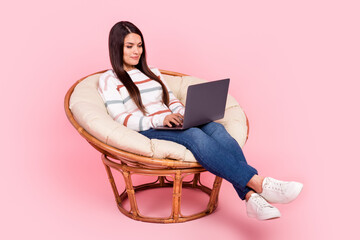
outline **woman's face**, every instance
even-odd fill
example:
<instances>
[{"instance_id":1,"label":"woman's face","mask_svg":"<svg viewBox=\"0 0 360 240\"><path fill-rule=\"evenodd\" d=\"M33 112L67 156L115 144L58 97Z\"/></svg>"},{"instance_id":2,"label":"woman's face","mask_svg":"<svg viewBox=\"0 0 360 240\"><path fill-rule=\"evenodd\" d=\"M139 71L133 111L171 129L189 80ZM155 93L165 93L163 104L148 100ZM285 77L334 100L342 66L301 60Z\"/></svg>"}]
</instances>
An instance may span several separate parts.
<instances>
[{"instance_id":1,"label":"woman's face","mask_svg":"<svg viewBox=\"0 0 360 240\"><path fill-rule=\"evenodd\" d=\"M124 68L127 72L128 71L135 68L133 67L138 64L142 53L143 52L142 43L140 35L139 35L135 33L130 33L125 37L124 41L123 58Z\"/></svg>"}]
</instances>

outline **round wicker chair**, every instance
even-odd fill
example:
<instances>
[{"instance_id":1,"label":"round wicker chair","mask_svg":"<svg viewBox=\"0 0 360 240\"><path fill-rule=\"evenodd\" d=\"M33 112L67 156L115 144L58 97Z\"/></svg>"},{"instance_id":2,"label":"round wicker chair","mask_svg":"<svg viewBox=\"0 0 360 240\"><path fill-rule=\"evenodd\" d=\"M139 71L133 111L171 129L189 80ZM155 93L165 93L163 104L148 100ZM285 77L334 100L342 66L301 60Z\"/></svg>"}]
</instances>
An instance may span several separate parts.
<instances>
[{"instance_id":1,"label":"round wicker chair","mask_svg":"<svg viewBox=\"0 0 360 240\"><path fill-rule=\"evenodd\" d=\"M206 171L194 158L190 151L178 144L162 140L150 140L135 131L131 130L112 120L108 114L100 96L97 92L97 83L99 77L104 70L87 76L77 81L67 92L64 103L66 115L71 123L81 135L96 149L100 152L114 194L118 209L127 216L139 221L162 223L172 223L183 222L199 218L207 215L216 210L222 178L216 176L212 188L202 184L200 180L200 174ZM136 199L136 193L144 190L165 187L173 187L171 215L167 218L143 216L139 210ZM218 121L223 124L232 136L243 146L247 139L249 127L246 116L236 101L229 94L224 118ZM203 211L186 216L181 213L181 204L182 188L198 189L209 195L209 201L207 207ZM180 101L185 102L187 86L204 81L185 74L163 70L159 70L162 75ZM133 186L131 176L134 174L157 176L157 181ZM114 179L112 169L121 172L125 182L125 188L120 194ZM164 149L177 150L181 147L183 155L169 153L165 154L158 154L155 146L166 144L157 149ZM151 149L147 151L137 148L137 144L141 145L143 140L151 145ZM106 124L98 123L99 115L106 115ZM127 198L130 203L130 211L126 210L123 204ZM118 131L121 135L126 131L125 137L112 133ZM192 180L186 182L184 178L190 175ZM101 129L111 125L112 129ZM86 86L85 81L92 82ZM93 119L89 124L88 118ZM96 118L92 112L96 112ZM178 87L177 91L172 88ZM88 95L93 96L88 99Z\"/></svg>"}]
</instances>

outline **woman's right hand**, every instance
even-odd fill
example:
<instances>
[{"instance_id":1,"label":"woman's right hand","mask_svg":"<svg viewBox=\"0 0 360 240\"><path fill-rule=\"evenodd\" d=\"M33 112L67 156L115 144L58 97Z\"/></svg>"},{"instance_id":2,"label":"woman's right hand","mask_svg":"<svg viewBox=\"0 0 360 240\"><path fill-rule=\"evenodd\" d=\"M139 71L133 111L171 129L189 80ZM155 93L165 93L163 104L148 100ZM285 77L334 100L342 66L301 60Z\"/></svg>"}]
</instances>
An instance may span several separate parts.
<instances>
[{"instance_id":1,"label":"woman's right hand","mask_svg":"<svg viewBox=\"0 0 360 240\"><path fill-rule=\"evenodd\" d=\"M183 121L183 116L179 113L175 113L173 114L167 115L164 120L163 125L165 126L172 127L172 124L171 123L175 124L177 126L182 125Z\"/></svg>"}]
</instances>

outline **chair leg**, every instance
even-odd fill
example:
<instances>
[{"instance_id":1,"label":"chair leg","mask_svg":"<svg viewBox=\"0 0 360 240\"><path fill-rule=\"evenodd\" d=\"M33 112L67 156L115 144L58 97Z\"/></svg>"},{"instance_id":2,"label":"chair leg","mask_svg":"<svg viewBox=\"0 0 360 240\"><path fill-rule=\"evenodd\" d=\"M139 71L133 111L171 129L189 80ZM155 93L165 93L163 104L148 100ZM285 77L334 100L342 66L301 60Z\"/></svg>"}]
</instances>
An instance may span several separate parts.
<instances>
[{"instance_id":1,"label":"chair leg","mask_svg":"<svg viewBox=\"0 0 360 240\"><path fill-rule=\"evenodd\" d=\"M135 197L135 192L132 183L130 173L125 171L120 171L122 174L124 178L125 184L125 190L127 194L127 199L128 197L130 204L130 208L131 206L129 213L136 217L139 215L139 212ZM120 196L110 167L105 164L104 164L113 192L118 206L122 206L122 201L123 201ZM127 211L124 208L123 211Z\"/></svg>"},{"instance_id":2,"label":"chair leg","mask_svg":"<svg viewBox=\"0 0 360 240\"><path fill-rule=\"evenodd\" d=\"M194 174L193 183L193 187L199 186L198 185L200 178L200 173L196 173Z\"/></svg>"},{"instance_id":3,"label":"chair leg","mask_svg":"<svg viewBox=\"0 0 360 240\"><path fill-rule=\"evenodd\" d=\"M222 178L218 176L216 176L214 181L213 188L211 192L210 198L208 206L209 210L209 213L213 212L217 206L218 202L218 198L221 185L222 181Z\"/></svg>"},{"instance_id":4,"label":"chair leg","mask_svg":"<svg viewBox=\"0 0 360 240\"><path fill-rule=\"evenodd\" d=\"M175 222L177 222L179 219L181 203L181 197L182 183L181 172L176 170L175 177L173 184L173 197L172 212L172 216Z\"/></svg>"},{"instance_id":5,"label":"chair leg","mask_svg":"<svg viewBox=\"0 0 360 240\"><path fill-rule=\"evenodd\" d=\"M158 177L160 186L163 187L165 186L165 177L164 176L160 176Z\"/></svg>"},{"instance_id":6,"label":"chair leg","mask_svg":"<svg viewBox=\"0 0 360 240\"><path fill-rule=\"evenodd\" d=\"M126 190L128 198L130 202L131 210L132 215L135 217L139 216L139 211L136 200L134 188L132 182L130 173L127 171L122 171L126 186Z\"/></svg>"},{"instance_id":7,"label":"chair leg","mask_svg":"<svg viewBox=\"0 0 360 240\"><path fill-rule=\"evenodd\" d=\"M122 202L121 201L117 188L117 187L112 174L110 167L109 167L105 164L104 164L108 177L109 180L115 197L116 202L118 203Z\"/></svg>"}]
</instances>

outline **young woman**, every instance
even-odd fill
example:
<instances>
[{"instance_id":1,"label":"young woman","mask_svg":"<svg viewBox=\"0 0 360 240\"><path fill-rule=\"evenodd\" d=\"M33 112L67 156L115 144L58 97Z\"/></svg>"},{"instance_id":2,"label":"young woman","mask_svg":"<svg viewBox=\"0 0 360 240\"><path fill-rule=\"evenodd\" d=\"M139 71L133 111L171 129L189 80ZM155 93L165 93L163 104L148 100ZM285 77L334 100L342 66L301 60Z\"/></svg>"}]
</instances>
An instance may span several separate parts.
<instances>
[{"instance_id":1,"label":"young woman","mask_svg":"<svg viewBox=\"0 0 360 240\"><path fill-rule=\"evenodd\" d=\"M156 126L164 126L181 125L185 108L169 89L158 69L148 67L146 60L145 42L141 31L133 24L123 20L112 27L109 37L109 51L112 68L101 75L99 81L99 92L103 99L110 115L113 119L151 139L153 138L173 141L183 145L192 152L194 156L201 165L210 172L223 178L232 183L240 198L246 201L247 216L263 220L278 218L281 214L278 209L269 203L288 203L296 199L302 189L303 185L297 182L286 182L267 177L260 176L255 168L247 164L241 148L221 124L214 122L180 131L164 130L155 130Z\"/></svg>"}]
</instances>

